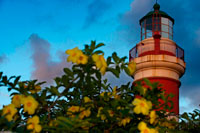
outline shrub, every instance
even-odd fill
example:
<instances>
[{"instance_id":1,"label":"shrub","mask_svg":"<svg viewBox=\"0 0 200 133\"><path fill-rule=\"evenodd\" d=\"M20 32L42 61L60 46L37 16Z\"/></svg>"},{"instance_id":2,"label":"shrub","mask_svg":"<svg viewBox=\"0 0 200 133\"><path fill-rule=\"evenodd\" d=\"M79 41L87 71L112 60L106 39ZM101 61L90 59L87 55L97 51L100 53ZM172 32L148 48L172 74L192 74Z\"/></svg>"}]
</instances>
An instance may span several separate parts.
<instances>
[{"instance_id":1,"label":"shrub","mask_svg":"<svg viewBox=\"0 0 200 133\"><path fill-rule=\"evenodd\" d=\"M165 110L171 110L171 107L167 104L171 101L167 98L172 95L165 94L159 83L152 83L147 79L140 81L135 84L129 83L119 86L112 87L108 81L102 76L106 73L110 73L119 78L120 72L124 72L131 77L135 70L135 63L133 62L126 63L126 57L120 58L115 52L105 60L103 51L97 49L105 44L101 43L97 44L92 40L91 45L85 45L85 49L81 50L77 48L65 51L68 56L67 61L72 62L73 64L72 68L64 68L64 75L55 78L55 84L48 87L42 87L45 82L38 82L37 80L21 81L19 76L17 77L13 76L9 78L1 72L0 75L0 86L9 88L7 90L12 92L10 96L12 100L11 104L4 106L0 113L0 127L1 131L32 132L105 132L143 132L147 133L177 131L188 131L194 127L199 127L199 111L195 110L195 116L191 114L194 121L190 121L190 117L186 114L182 114L182 119L187 119L181 121L179 125L174 119L169 120L167 117L173 115ZM162 99L163 103L159 103L160 99ZM181 126L180 124L185 125L189 126Z\"/></svg>"}]
</instances>

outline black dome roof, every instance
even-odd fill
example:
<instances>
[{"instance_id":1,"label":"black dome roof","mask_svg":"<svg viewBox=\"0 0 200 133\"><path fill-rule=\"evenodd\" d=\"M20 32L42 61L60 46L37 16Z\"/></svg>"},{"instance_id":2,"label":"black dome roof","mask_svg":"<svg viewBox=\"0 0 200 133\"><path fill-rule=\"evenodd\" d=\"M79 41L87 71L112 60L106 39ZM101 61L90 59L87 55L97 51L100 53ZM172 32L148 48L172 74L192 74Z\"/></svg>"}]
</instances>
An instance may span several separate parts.
<instances>
[{"instance_id":1,"label":"black dome roof","mask_svg":"<svg viewBox=\"0 0 200 133\"><path fill-rule=\"evenodd\" d=\"M160 6L157 2L155 5L154 3L153 9L154 7L154 11L151 11L145 15L145 16L141 18L139 22L140 22L140 26L141 24L141 23L144 19L148 18L152 18L153 14L158 13L156 14L160 14L161 17L164 17L170 19L173 23L174 25L174 19L171 17L166 13L162 11L160 11Z\"/></svg>"}]
</instances>

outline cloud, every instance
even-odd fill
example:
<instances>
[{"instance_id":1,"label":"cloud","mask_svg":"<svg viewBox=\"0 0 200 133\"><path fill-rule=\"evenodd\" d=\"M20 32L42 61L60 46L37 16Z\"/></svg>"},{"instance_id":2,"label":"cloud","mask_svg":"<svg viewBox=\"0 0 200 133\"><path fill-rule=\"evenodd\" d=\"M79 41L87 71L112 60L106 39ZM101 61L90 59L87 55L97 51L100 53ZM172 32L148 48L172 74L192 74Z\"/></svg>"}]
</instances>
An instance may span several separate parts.
<instances>
[{"instance_id":1,"label":"cloud","mask_svg":"<svg viewBox=\"0 0 200 133\"><path fill-rule=\"evenodd\" d=\"M181 93L184 101L186 105L181 107L180 108L185 111L189 110L192 111L193 111L194 107L196 109L198 108L199 109L200 102L200 98L198 94L200 94L200 85L196 85L198 86L185 86L181 89L183 90L180 90Z\"/></svg>"},{"instance_id":2,"label":"cloud","mask_svg":"<svg viewBox=\"0 0 200 133\"><path fill-rule=\"evenodd\" d=\"M4 55L0 55L0 64L4 63L7 59L7 56L3 54Z\"/></svg>"},{"instance_id":3,"label":"cloud","mask_svg":"<svg viewBox=\"0 0 200 133\"><path fill-rule=\"evenodd\" d=\"M135 0L131 3L131 7L130 11L126 12L123 16L122 19L122 23L130 25L134 25L138 26L139 19L146 14L152 9L152 6L153 0Z\"/></svg>"},{"instance_id":4,"label":"cloud","mask_svg":"<svg viewBox=\"0 0 200 133\"><path fill-rule=\"evenodd\" d=\"M47 41L41 38L36 34L32 34L29 39L30 41L31 48L33 51L32 55L31 57L33 61L33 65L34 71L33 71L31 76L33 79L37 79L40 81L47 81L47 84L49 84L53 83L53 79L57 76L61 76L63 73L63 68L66 67L70 67L71 65L71 64L66 62L66 54L62 51L58 51L57 54L59 57L60 61L58 62L52 61L52 59L50 53L50 43Z\"/></svg>"},{"instance_id":5,"label":"cloud","mask_svg":"<svg viewBox=\"0 0 200 133\"><path fill-rule=\"evenodd\" d=\"M134 0L131 4L131 9L122 15L120 15L120 24L122 24L118 27L119 31L119 36L129 43L133 44L132 43L137 40L140 40L140 31L139 20L152 9L152 6L154 2L154 0Z\"/></svg>"},{"instance_id":6,"label":"cloud","mask_svg":"<svg viewBox=\"0 0 200 133\"><path fill-rule=\"evenodd\" d=\"M112 5L101 0L95 0L90 4L88 5L87 9L87 13L88 13L86 17L85 24L83 25L83 29L85 29L89 27L100 19L104 14L111 6Z\"/></svg>"}]
</instances>

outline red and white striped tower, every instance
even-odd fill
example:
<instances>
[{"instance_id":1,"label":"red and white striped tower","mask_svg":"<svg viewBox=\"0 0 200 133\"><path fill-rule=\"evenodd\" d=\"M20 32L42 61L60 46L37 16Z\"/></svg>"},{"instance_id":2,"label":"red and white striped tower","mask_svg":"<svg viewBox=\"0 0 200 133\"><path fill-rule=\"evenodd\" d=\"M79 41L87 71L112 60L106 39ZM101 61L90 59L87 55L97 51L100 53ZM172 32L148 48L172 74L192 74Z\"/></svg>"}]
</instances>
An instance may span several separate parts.
<instances>
[{"instance_id":1,"label":"red and white striped tower","mask_svg":"<svg viewBox=\"0 0 200 133\"><path fill-rule=\"evenodd\" d=\"M129 55L129 60L131 61L133 60L136 64L136 70L133 75L134 78L134 82L140 80L144 78L148 78L152 82L158 82L162 84L162 88L168 93L172 93L175 95L172 99L173 103L174 103L174 107L171 111L178 115L179 113L179 95L180 79L183 75L185 71L184 50L177 45L173 40L173 29L174 19L164 12L160 10L160 5L156 3L153 7L155 9L147 13L144 17L140 19L141 33L141 41L134 47L130 50Z\"/></svg>"}]
</instances>

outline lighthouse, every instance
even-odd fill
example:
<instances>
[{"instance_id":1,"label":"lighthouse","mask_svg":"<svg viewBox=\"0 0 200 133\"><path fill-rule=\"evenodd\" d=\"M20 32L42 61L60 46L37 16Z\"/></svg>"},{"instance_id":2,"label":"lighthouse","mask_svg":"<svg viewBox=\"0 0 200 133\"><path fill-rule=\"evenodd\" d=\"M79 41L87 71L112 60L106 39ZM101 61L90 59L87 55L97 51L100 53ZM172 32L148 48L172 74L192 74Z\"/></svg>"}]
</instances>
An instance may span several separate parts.
<instances>
[{"instance_id":1,"label":"lighthouse","mask_svg":"<svg viewBox=\"0 0 200 133\"><path fill-rule=\"evenodd\" d=\"M141 18L139 22L141 29L141 41L129 51L129 61L134 61L136 64L136 70L133 75L134 82L139 81L145 78L149 79L152 82L159 82L167 94L171 93L175 96L171 99L173 101L174 105L171 111L175 113L175 115L179 115L179 88L181 84L180 79L183 75L185 71L184 50L173 41L173 31L174 19L164 12L160 10L160 6L157 2L153 7L153 11L151 11Z\"/></svg>"}]
</instances>

